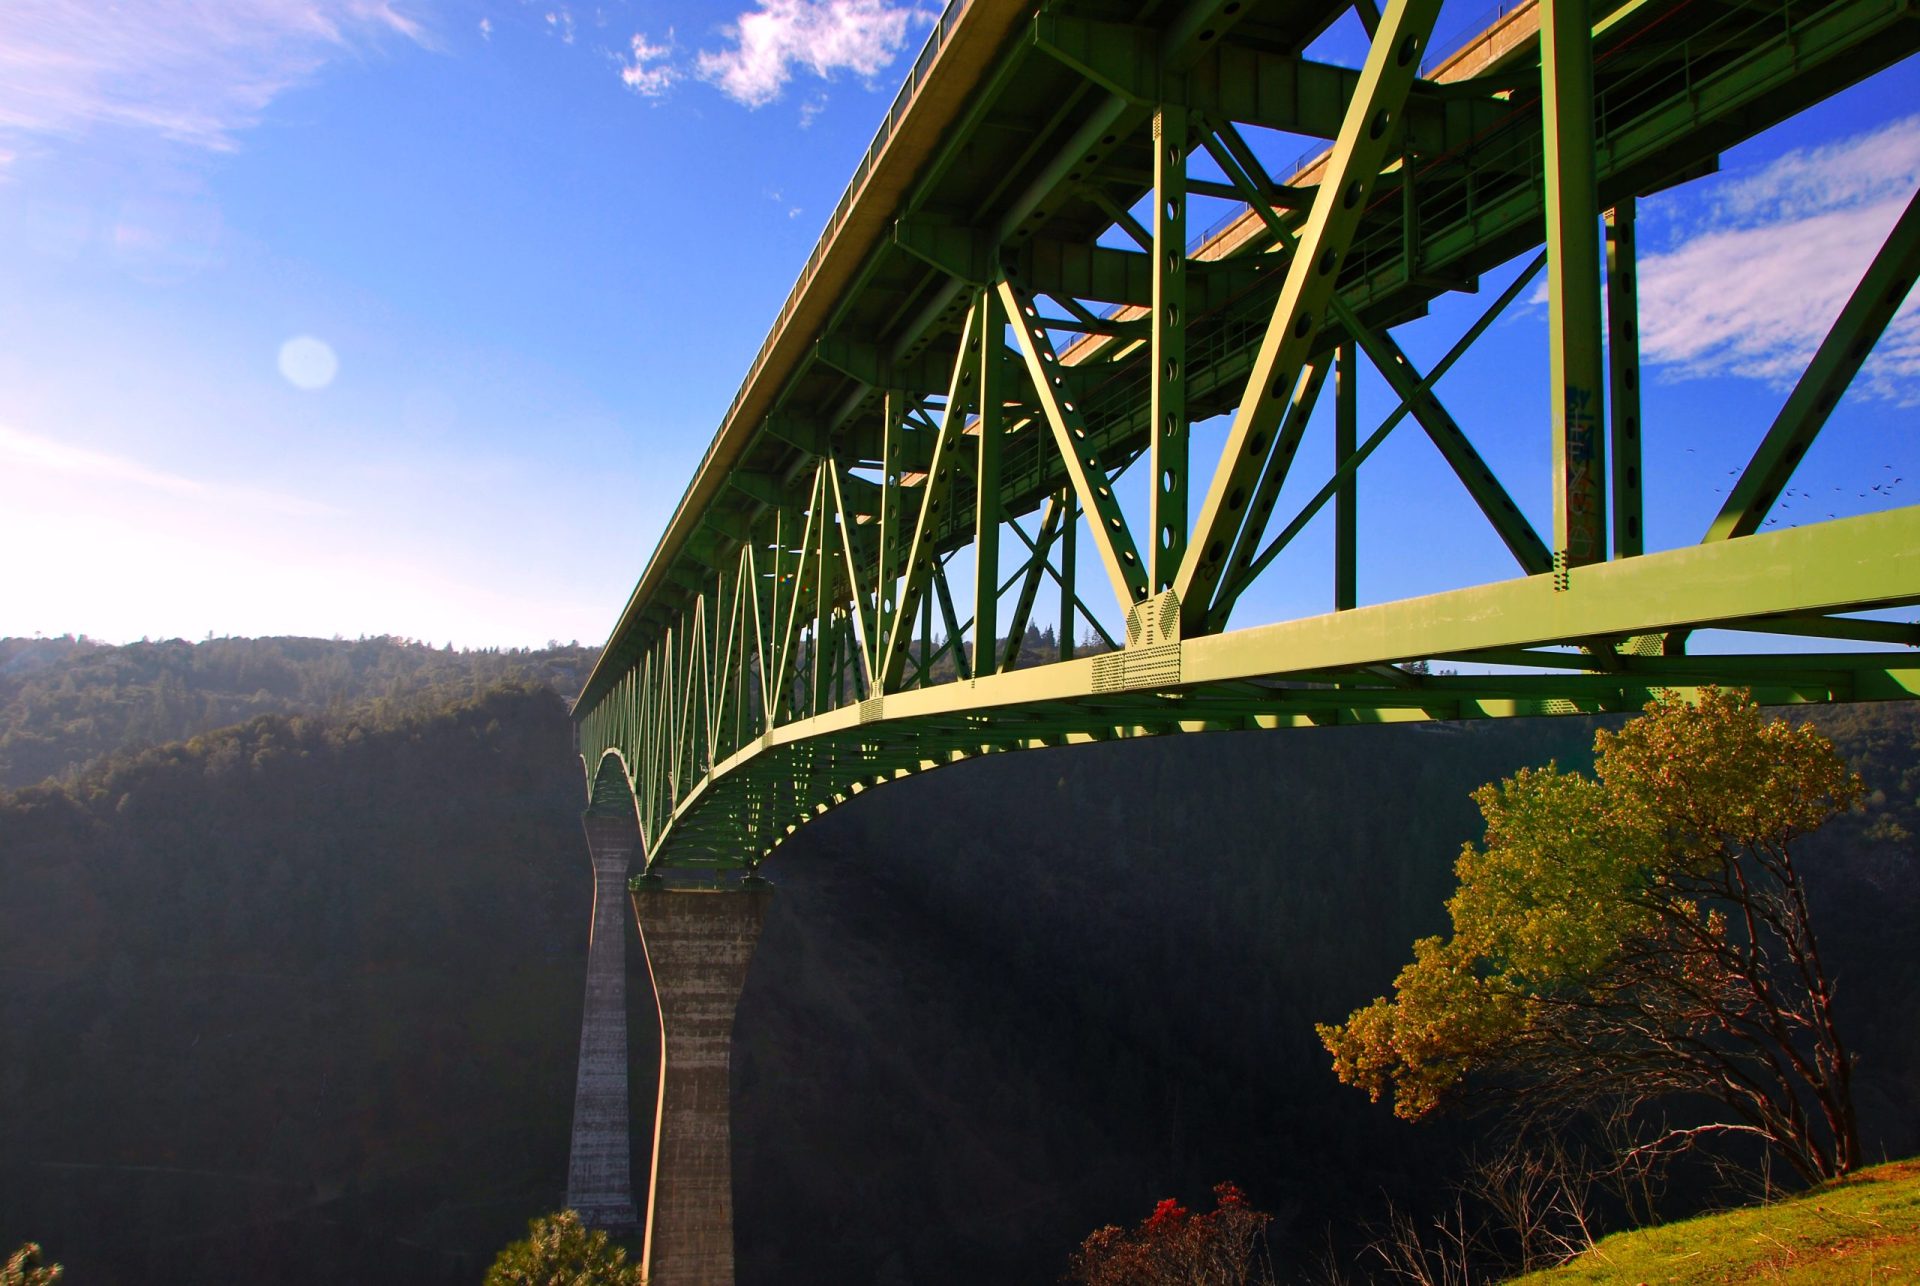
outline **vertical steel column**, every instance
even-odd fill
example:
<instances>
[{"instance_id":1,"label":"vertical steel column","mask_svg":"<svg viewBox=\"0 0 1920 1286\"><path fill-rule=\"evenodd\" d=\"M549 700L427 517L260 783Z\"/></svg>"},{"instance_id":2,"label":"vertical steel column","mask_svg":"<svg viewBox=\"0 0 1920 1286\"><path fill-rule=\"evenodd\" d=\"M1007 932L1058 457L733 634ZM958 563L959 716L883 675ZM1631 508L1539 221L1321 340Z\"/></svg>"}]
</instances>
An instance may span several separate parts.
<instances>
[{"instance_id":1,"label":"vertical steel column","mask_svg":"<svg viewBox=\"0 0 1920 1286\"><path fill-rule=\"evenodd\" d=\"M771 650L762 656L762 682L766 689L765 706L765 729L770 730L782 721L781 703L786 685L786 617L782 612L783 587L786 576L786 543L792 539L785 504L775 510L772 537L771 595L768 611L769 638L773 644Z\"/></svg>"},{"instance_id":2,"label":"vertical steel column","mask_svg":"<svg viewBox=\"0 0 1920 1286\"><path fill-rule=\"evenodd\" d=\"M822 703L823 708L838 708L846 704L845 674L847 666L847 646L850 618L835 613L832 631L833 644L830 655L830 676L828 680L828 690L831 694L831 706Z\"/></svg>"},{"instance_id":3,"label":"vertical steel column","mask_svg":"<svg viewBox=\"0 0 1920 1286\"><path fill-rule=\"evenodd\" d=\"M735 627L739 637L731 681L733 685L733 733L730 752L738 750L749 737L752 724L748 709L751 692L749 680L749 657L758 655L748 637L756 606L751 596L757 592L756 572L750 543L743 547L736 586L738 620Z\"/></svg>"},{"instance_id":4,"label":"vertical steel column","mask_svg":"<svg viewBox=\"0 0 1920 1286\"><path fill-rule=\"evenodd\" d=\"M875 696L883 695L886 688L885 658L895 627L897 580L892 573L892 558L901 501L899 471L895 457L901 423L904 415L903 392L890 388L884 393L881 450L882 483L877 538L876 578L877 604L876 636L873 645L878 672L873 675Z\"/></svg>"},{"instance_id":5,"label":"vertical steel column","mask_svg":"<svg viewBox=\"0 0 1920 1286\"><path fill-rule=\"evenodd\" d=\"M1346 470L1341 473L1335 490L1335 568L1334 605L1336 611L1353 609L1357 603L1357 470ZM1354 343L1349 340L1338 347L1335 367L1336 405L1334 464L1338 470L1357 450L1357 355Z\"/></svg>"},{"instance_id":6,"label":"vertical steel column","mask_svg":"<svg viewBox=\"0 0 1920 1286\"><path fill-rule=\"evenodd\" d=\"M814 595L812 637L808 714L812 716L823 712L826 700L825 636L830 610L826 598L826 552L829 540L828 525L838 519L831 509L823 472L817 476L813 503L816 511L812 523L816 538L812 553L812 570ZM831 466L823 460L819 468L823 470Z\"/></svg>"},{"instance_id":7,"label":"vertical steel column","mask_svg":"<svg viewBox=\"0 0 1920 1286\"><path fill-rule=\"evenodd\" d=\"M1186 549L1189 457L1185 364L1186 330L1186 192L1187 112L1184 107L1164 105L1154 115L1152 133L1155 150L1152 230L1153 254L1151 342L1151 425L1150 580L1155 593L1172 587Z\"/></svg>"},{"instance_id":8,"label":"vertical steel column","mask_svg":"<svg viewBox=\"0 0 1920 1286\"><path fill-rule=\"evenodd\" d=\"M930 677L930 658L932 654L933 602L935 591L931 575L920 596L920 648L916 665L916 686L923 687L928 686Z\"/></svg>"},{"instance_id":9,"label":"vertical steel column","mask_svg":"<svg viewBox=\"0 0 1920 1286\"><path fill-rule=\"evenodd\" d=\"M1215 593L1228 566L1228 554L1267 461L1272 439L1299 384L1300 373L1314 355L1323 315L1337 302L1334 287L1376 181L1399 140L1400 112L1415 79L1439 6L1439 0L1388 0L1325 165L1259 348L1252 363L1215 472L1193 524L1189 547L1175 582L1184 629L1193 637L1211 629Z\"/></svg>"},{"instance_id":10,"label":"vertical steel column","mask_svg":"<svg viewBox=\"0 0 1920 1286\"><path fill-rule=\"evenodd\" d=\"M1550 395L1552 399L1556 562L1562 569L1605 558L1607 528L1602 431L1604 366L1600 324L1598 208L1594 174L1594 130L1590 0L1540 0L1550 339Z\"/></svg>"},{"instance_id":11,"label":"vertical steel column","mask_svg":"<svg viewBox=\"0 0 1920 1286\"><path fill-rule=\"evenodd\" d=\"M1063 508L1059 578L1060 596L1058 645L1062 662L1074 658L1074 636L1077 625L1075 585L1075 567L1077 559L1077 533L1080 517L1077 494L1071 486L1062 489Z\"/></svg>"},{"instance_id":12,"label":"vertical steel column","mask_svg":"<svg viewBox=\"0 0 1920 1286\"><path fill-rule=\"evenodd\" d=\"M944 563L936 559L934 586L946 633L947 645L953 656L958 677L962 679L971 679L973 675L959 619L952 600L951 588Z\"/></svg>"},{"instance_id":13,"label":"vertical steel column","mask_svg":"<svg viewBox=\"0 0 1920 1286\"><path fill-rule=\"evenodd\" d=\"M1644 549L1641 473L1641 422L1635 198L1626 197L1606 213L1606 263L1611 474L1613 507L1612 550L1614 558L1638 556Z\"/></svg>"},{"instance_id":14,"label":"vertical steel column","mask_svg":"<svg viewBox=\"0 0 1920 1286\"><path fill-rule=\"evenodd\" d=\"M1001 368L1005 340L994 291L986 288L979 296L979 405L975 519L975 583L973 676L978 677L994 673L997 667L999 567L999 537L1002 518L1001 459L1004 384ZM954 640L956 652L963 646L959 639Z\"/></svg>"}]
</instances>

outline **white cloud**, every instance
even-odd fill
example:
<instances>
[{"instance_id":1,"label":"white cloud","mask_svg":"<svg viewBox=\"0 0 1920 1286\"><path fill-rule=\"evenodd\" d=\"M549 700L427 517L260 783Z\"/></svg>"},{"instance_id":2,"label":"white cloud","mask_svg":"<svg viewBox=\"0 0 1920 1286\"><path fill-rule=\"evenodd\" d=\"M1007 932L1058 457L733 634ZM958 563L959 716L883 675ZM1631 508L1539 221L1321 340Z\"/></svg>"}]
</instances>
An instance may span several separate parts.
<instances>
[{"instance_id":1,"label":"white cloud","mask_svg":"<svg viewBox=\"0 0 1920 1286\"><path fill-rule=\"evenodd\" d=\"M673 33L669 31L666 44L658 45L649 42L644 33L635 33L631 40L632 62L621 61L621 79L628 88L645 97L661 97L681 78L680 70L667 61L673 50Z\"/></svg>"},{"instance_id":2,"label":"white cloud","mask_svg":"<svg viewBox=\"0 0 1920 1286\"><path fill-rule=\"evenodd\" d=\"M1719 211L1727 220L1750 225L1894 199L1907 200L1920 180L1920 116L1910 116L1868 134L1856 135L1822 147L1788 152L1755 174L1726 185L1714 197Z\"/></svg>"},{"instance_id":3,"label":"white cloud","mask_svg":"<svg viewBox=\"0 0 1920 1286\"><path fill-rule=\"evenodd\" d=\"M554 11L548 11L545 15L545 21L551 34L558 34L563 43L570 45L574 43L576 29L574 16L568 8L562 6Z\"/></svg>"},{"instance_id":4,"label":"white cloud","mask_svg":"<svg viewBox=\"0 0 1920 1286\"><path fill-rule=\"evenodd\" d=\"M0 458L10 463L7 472L19 480L21 474L32 473L77 479L92 488L127 487L189 499L205 505L266 511L289 516L321 516L340 512L331 505L252 486L209 482L156 469L128 457L84 448L0 425Z\"/></svg>"},{"instance_id":5,"label":"white cloud","mask_svg":"<svg viewBox=\"0 0 1920 1286\"><path fill-rule=\"evenodd\" d=\"M478 28L483 39L490 41L492 33L492 24L490 18L482 17L479 21Z\"/></svg>"},{"instance_id":6,"label":"white cloud","mask_svg":"<svg viewBox=\"0 0 1920 1286\"><path fill-rule=\"evenodd\" d=\"M905 42L909 22L922 14L911 8L889 6L885 0L758 0L758 8L741 16L724 30L734 46L718 52L702 51L698 58L699 75L745 106L760 107L778 98L798 66L824 79L843 69L870 78L889 64Z\"/></svg>"},{"instance_id":7,"label":"white cloud","mask_svg":"<svg viewBox=\"0 0 1920 1286\"><path fill-rule=\"evenodd\" d=\"M230 150L236 133L255 123L275 96L312 76L325 62L367 40L396 35L425 46L429 39L423 27L386 0L142 0L138 4L112 5L85 0L8 0L0 6L0 140L75 136L99 127L133 128L208 149Z\"/></svg>"},{"instance_id":8,"label":"white cloud","mask_svg":"<svg viewBox=\"0 0 1920 1286\"><path fill-rule=\"evenodd\" d=\"M1722 184L1700 213L1708 229L1663 252L1643 256L1640 268L1642 357L1680 377L1735 375L1786 386L1799 377L1920 182L1920 117L1910 117L1868 134L1784 155L1753 174ZM1920 402L1920 295L1914 295L1884 333L1854 386L1859 392L1905 404Z\"/></svg>"}]
</instances>

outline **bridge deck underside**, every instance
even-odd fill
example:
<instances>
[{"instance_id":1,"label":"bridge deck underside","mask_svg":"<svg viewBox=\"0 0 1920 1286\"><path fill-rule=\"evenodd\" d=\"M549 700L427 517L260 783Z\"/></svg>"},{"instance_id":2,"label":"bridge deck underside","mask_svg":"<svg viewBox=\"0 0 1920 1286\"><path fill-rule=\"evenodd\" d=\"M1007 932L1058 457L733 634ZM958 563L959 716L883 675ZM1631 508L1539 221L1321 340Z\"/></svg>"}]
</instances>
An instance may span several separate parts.
<instances>
[{"instance_id":1,"label":"bridge deck underside","mask_svg":"<svg viewBox=\"0 0 1920 1286\"><path fill-rule=\"evenodd\" d=\"M1920 519L1907 509L1753 534L1920 269L1920 199L1896 230L1761 446L1702 545L1646 553L1641 539L1633 200L1712 169L1721 151L1920 49L1920 16L1901 0L1638 0L1518 6L1451 58L1426 57L1438 0L1397 0L1380 8L1361 68L1316 63L1304 52L1348 7L1297 0L1077 0L1072 6L972 0L942 26L704 461L575 709L590 773L614 754L631 784L651 864L755 864L798 824L877 782L981 752L1182 730L1633 709L1654 689L1737 682L1776 702L1911 696L1914 671L1904 652L1807 651L1920 643L1913 627L1834 615L1920 602ZM1305 521L1334 513L1336 606L1354 603L1353 476L1397 421L1434 444L1435 485L1464 489L1517 563L1517 579L1272 625L1243 626L1234 611ZM1543 268L1552 304L1554 531L1537 533L1433 390L1438 378ZM1388 334L1447 293L1544 244L1540 258L1425 375ZM1339 465L1291 525L1272 521L1308 419L1335 408ZM1402 402L1372 438L1356 439L1350 390L1364 356ZM1059 593L1060 658L1028 666L1014 654L1040 593ZM1328 140L1294 169L1269 172L1246 140L1254 127ZM1688 636L1705 627L1772 636L1753 656L1687 656ZM1243 198L1243 211L1193 239L1186 206L1196 195ZM1189 460L1192 425L1231 416L1219 463ZM1127 512L1113 488L1135 466L1148 474L1149 512ZM1082 624L1125 645L1102 657L1072 655ZM1097 552L1106 585L1075 582L1076 547ZM1598 212L1610 211L1602 319ZM1407 673L1407 659L1496 673ZM1002 583L1002 543L1025 561Z\"/></svg>"},{"instance_id":2,"label":"bridge deck underside","mask_svg":"<svg viewBox=\"0 0 1920 1286\"><path fill-rule=\"evenodd\" d=\"M1900 644L1897 650L1688 655L1555 647L1563 639L1661 639L1698 628L1790 629L1799 621L1849 622L1831 613L1920 602L1920 507L1574 570L1562 588L1546 575L1144 649L1122 651L893 694L780 726L707 769L671 809L661 839L675 843L675 866L753 866L801 824L876 785L981 754L1169 733L1634 711L1656 692L1738 683L1766 704L1904 699L1920 695L1920 625L1853 620L1861 637ZM1499 673L1447 674L1445 664L1490 662L1509 667ZM1411 672L1394 664L1410 656L1437 661L1444 672ZM597 792L624 802L625 785Z\"/></svg>"}]
</instances>

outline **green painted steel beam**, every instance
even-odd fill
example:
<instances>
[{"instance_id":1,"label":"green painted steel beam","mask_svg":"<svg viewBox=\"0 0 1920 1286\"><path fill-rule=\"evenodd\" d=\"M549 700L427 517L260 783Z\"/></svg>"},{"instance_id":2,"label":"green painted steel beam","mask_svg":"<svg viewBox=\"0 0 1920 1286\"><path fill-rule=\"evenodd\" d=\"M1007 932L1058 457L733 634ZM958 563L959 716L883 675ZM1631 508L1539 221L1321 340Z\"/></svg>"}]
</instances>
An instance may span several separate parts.
<instances>
[{"instance_id":1,"label":"green painted steel beam","mask_svg":"<svg viewBox=\"0 0 1920 1286\"><path fill-rule=\"evenodd\" d=\"M1218 119L1330 140L1337 137L1344 113L1359 84L1359 71L1220 37L1179 75L1163 65L1160 34L1152 28L1044 7L1033 19L1033 44L1103 89L1136 104L1155 108L1168 103ZM1488 95L1451 92L1417 80L1407 100L1404 128L1409 147L1428 155L1456 151L1497 125L1515 109L1505 100Z\"/></svg>"},{"instance_id":2,"label":"green painted steel beam","mask_svg":"<svg viewBox=\"0 0 1920 1286\"><path fill-rule=\"evenodd\" d=\"M801 306L804 353L731 413L575 710L585 763L618 763L655 862L751 867L801 824L879 784L982 754L1165 733L1631 709L1652 690L1740 680L1770 701L1902 698L1920 688L1920 669L1888 653L1682 656L1685 637L1706 628L1909 647L1920 627L1844 614L1920 603L1910 511L1632 557L1624 384L1631 362L1631 197L1709 167L1716 152L1920 46L1920 23L1887 0L1782 0L1777 7L1703 11L1644 3L1611 6L1591 34L1550 5L1545 43L1529 43L1533 6L1503 17L1500 38L1395 89L1376 74L1408 27L1407 4L1380 14L1366 69L1326 69L1295 57L1338 11L1269 0L1198 0L1169 15L1123 3L1077 37L1098 83L1033 42L1091 15L1042 5L1041 21L976 66L975 101L929 108L951 125L918 174L848 220L878 230L854 271L808 276L842 293ZM1610 204L1607 404L1615 561L1402 602L1356 606L1358 523L1348 502L1360 463L1425 396L1474 332L1425 375L1405 369L1399 411L1363 442L1335 394L1334 475L1304 510L1250 560L1307 421L1288 419L1304 369L1424 312L1426 301L1538 243L1545 227L1597 224L1600 202ZM1198 523L1185 532L1155 496L1151 543L1188 538L1179 587L1205 529L1232 538L1201 632L1170 625L1155 548L1135 548L1113 490L1135 460L1160 489L1173 456L1168 410L1189 421L1241 408L1263 384L1274 404L1236 418ZM1325 503L1336 506L1332 615L1228 631L1224 610ZM1073 590L1077 539L1092 536L1129 627L1123 649L1075 656L1078 633L1106 630ZM1244 146L1233 120L1335 135L1332 150L1275 179ZM1191 255L1165 196L1245 196L1253 210ZM1041 581L1059 582L1061 661L1012 669ZM1604 130L1578 149L1580 94L1546 80L1572 42L1597 52L1592 93ZM1182 113L1226 181L1195 180L1153 137ZM1453 655L1523 667L1529 674L1410 676L1395 663ZM979 312L983 284L1010 314L1017 361ZM972 620L958 621L946 564L974 567ZM1029 554L1003 583L992 542L1004 524ZM1554 244L1556 271L1598 295L1600 275ZM1003 593L1019 585L1002 656L994 648ZM1228 521L1218 513L1236 482L1254 487ZM1598 344L1598 324L1580 324L1559 345ZM1007 18L999 0L976 0L968 15ZM1097 244L1115 226L1142 252ZM1362 185L1351 219L1328 205ZM1381 139L1355 134L1387 108ZM1174 326L1165 305L1180 286L1186 303ZM1475 496L1501 513L1498 485ZM1474 461L1442 452L1471 481Z\"/></svg>"},{"instance_id":3,"label":"green painted steel beam","mask_svg":"<svg viewBox=\"0 0 1920 1286\"><path fill-rule=\"evenodd\" d=\"M1311 361L1302 373L1282 419L1242 520L1238 525L1225 573L1211 608L1210 619L1215 629L1223 628L1241 592L1252 582L1251 570L1275 506L1288 477L1329 372L1330 360L1325 354Z\"/></svg>"},{"instance_id":4,"label":"green painted steel beam","mask_svg":"<svg viewBox=\"0 0 1920 1286\"><path fill-rule=\"evenodd\" d=\"M1540 0L1540 50L1544 117L1549 317L1549 394L1552 411L1554 486L1554 560L1563 568L1606 558L1607 522L1603 395L1605 372L1601 334L1600 265L1594 127L1594 90L1590 0Z\"/></svg>"},{"instance_id":5,"label":"green painted steel beam","mask_svg":"<svg viewBox=\"0 0 1920 1286\"><path fill-rule=\"evenodd\" d=\"M1188 525L1189 427L1185 373L1188 323L1187 192L1188 116L1184 107L1163 104L1155 115L1151 132L1155 155L1151 244L1152 268L1149 411L1151 431L1148 533L1151 541L1149 583L1155 593L1171 588L1186 550Z\"/></svg>"},{"instance_id":6,"label":"green painted steel beam","mask_svg":"<svg viewBox=\"0 0 1920 1286\"><path fill-rule=\"evenodd\" d=\"M1642 476L1639 320L1635 200L1630 196L1616 203L1606 216L1607 363L1610 390L1607 403L1612 493L1612 553L1615 558L1636 556L1645 550Z\"/></svg>"},{"instance_id":7,"label":"green painted steel beam","mask_svg":"<svg viewBox=\"0 0 1920 1286\"><path fill-rule=\"evenodd\" d=\"M1639 43L1603 61L1598 86L1603 99L1617 90L1631 110L1609 109L1595 162L1602 196L1610 201L1696 170L1719 150L1915 49L1915 24L1908 6L1886 0L1783 1L1776 9L1731 11L1715 18L1718 32L1740 34L1707 57L1708 44L1681 39L1694 15L1651 3L1616 6L1596 28L1596 41ZM982 210L981 221L1002 244L1021 244L1072 207L1076 171L1086 166L1139 171L1140 161L1109 153L1130 131L1136 136L1147 115L1076 81L1063 68L1043 90L1045 55L1011 46L993 58L967 54L981 69L977 93L997 101L1034 85L1040 129L1022 128L1013 160L994 164L986 198L961 196L959 189L982 146L1000 147L993 133L1022 114L975 100L957 108L917 99L908 115L951 121L917 182L905 188L897 217L940 208ZM1422 160L1418 182L1399 191L1416 191L1421 205L1417 262L1420 273L1460 279L1450 264L1523 242L1541 216L1538 185L1525 182L1527 123L1516 119L1452 156ZM743 392L742 417L732 415L624 613L613 642L583 695L592 701L633 657L623 638L633 629L655 629L687 600L685 580L668 574L695 521L730 467L783 474L792 467L784 444L744 410L767 403L761 391ZM905 254L888 246L850 278L808 272L812 286L849 292L830 329L861 316L860 292L898 291L903 302L882 330L895 355L909 355L952 333L952 296L917 294L900 270ZM1162 26L1171 47L1176 30L1187 32L1188 69L1206 65L1206 42L1197 40L1226 6L1201 2ZM1524 108L1528 98L1530 45L1522 38L1490 65ZM1243 357L1224 354L1195 365L1190 377L1197 391L1217 389ZM960 24L964 31L1011 17L1005 6L976 0ZM1435 221L1431 208L1466 184L1472 194L1463 219ZM780 397L793 408L808 405L804 373ZM1406 113L1406 129L1416 131L1424 87L1416 83ZM844 414L859 415L858 390L833 393ZM756 369L755 382L787 378L778 362ZM1523 6L1502 28L1524 32L1531 12ZM845 431L837 409L821 418L832 436ZM1255 0L1236 13L1274 20ZM1662 40L1646 40L1645 28L1657 21ZM1372 298L1370 285L1352 296L1357 303ZM1445 94L1485 93L1447 85Z\"/></svg>"},{"instance_id":8,"label":"green painted steel beam","mask_svg":"<svg viewBox=\"0 0 1920 1286\"><path fill-rule=\"evenodd\" d=\"M975 580L973 675L979 677L995 673L997 659L1000 549L1000 528L1006 517L1001 486L1001 462L1006 428L1003 402L1007 391L1007 373L1003 368L1005 320L995 291L982 287L977 305L981 317L979 355L980 365L975 476L975 530L974 534Z\"/></svg>"},{"instance_id":9,"label":"green painted steel beam","mask_svg":"<svg viewBox=\"0 0 1920 1286\"><path fill-rule=\"evenodd\" d=\"M1305 703L1338 708L1340 721L1377 719L1402 700L1366 686L1331 697L1279 687L1268 701L1247 703L1246 679L1326 676L1414 657L1464 655L1598 637L1618 637L1920 602L1920 507L1572 569L1565 591L1544 575L1180 642L1175 689L1164 688L1165 662L1116 654L986 676L974 682L887 694L884 715L869 719L863 706L847 706L776 728L692 782L673 804L674 827L684 825L751 760L854 734L872 750L857 757L863 765L879 755L912 758L926 749L918 729L929 720L947 727L934 741L949 748L955 736L991 745L1004 719L1048 706L1053 737L1071 739L1117 725L1102 701L1204 692L1211 685L1232 685L1250 726L1286 726L1285 709ZM1732 680L1776 685L1778 700L1879 699L1910 694L1920 685L1920 658L1842 654L1815 656L1629 658L1640 673L1523 677L1465 676L1437 696L1479 705L1444 717L1500 717L1504 714L1572 712L1596 692ZM1177 699L1155 716L1151 707L1132 717L1134 726L1183 731ZM1471 697L1477 691L1529 692L1525 699ZM592 746L592 727L582 727L583 750ZM834 767L825 780L842 781Z\"/></svg>"},{"instance_id":10,"label":"green painted steel beam","mask_svg":"<svg viewBox=\"0 0 1920 1286\"><path fill-rule=\"evenodd\" d=\"M1050 240L1038 239L1026 244L1012 259L1011 273L1029 290L1057 298L1063 296L1082 301L1150 307L1154 303L1155 258L1152 254ZM1277 278L1277 265L1260 261L1227 261L1216 263L1204 262L1189 264L1186 287L1190 309L1199 313L1215 309Z\"/></svg>"},{"instance_id":11,"label":"green painted steel beam","mask_svg":"<svg viewBox=\"0 0 1920 1286\"><path fill-rule=\"evenodd\" d=\"M1361 444L1342 456L1331 477L1300 510L1287 526L1253 557L1243 570L1225 580L1219 594L1219 623L1222 627L1238 595L1302 532L1310 521L1357 475L1357 471L1402 420L1412 412L1413 402L1403 395L1401 402ZM1515 278L1424 377L1417 380L1411 392L1430 389L1524 290L1539 269L1542 259L1538 259ZM1259 515L1264 531L1265 515Z\"/></svg>"},{"instance_id":12,"label":"green painted steel beam","mask_svg":"<svg viewBox=\"0 0 1920 1286\"><path fill-rule=\"evenodd\" d=\"M1433 391L1434 379L1423 376L1393 338L1366 327L1337 297L1332 301L1334 312L1426 433L1521 567L1528 575L1548 571L1554 562L1545 545L1512 498Z\"/></svg>"},{"instance_id":13,"label":"green painted steel beam","mask_svg":"<svg viewBox=\"0 0 1920 1286\"><path fill-rule=\"evenodd\" d=\"M1147 571L1140 558L1125 517L1095 447L1089 442L1084 418L1075 404L1063 396L1065 382L1057 356L1046 336L1035 328L1037 312L1029 296L1010 282L1002 281L998 288L1006 316L1081 509L1093 519L1090 528L1117 600L1123 607L1145 599L1148 594Z\"/></svg>"},{"instance_id":14,"label":"green painted steel beam","mask_svg":"<svg viewBox=\"0 0 1920 1286\"><path fill-rule=\"evenodd\" d=\"M1357 606L1358 525L1357 478L1355 471L1347 471L1336 484L1335 499L1334 604L1336 611L1349 610ZM1336 469L1356 452L1357 440L1357 396L1358 376L1355 347L1350 341L1339 349L1334 370L1336 385L1336 416L1334 440L1334 465Z\"/></svg>"},{"instance_id":15,"label":"green painted steel beam","mask_svg":"<svg viewBox=\"0 0 1920 1286\"><path fill-rule=\"evenodd\" d=\"M1393 148L1400 110L1416 73L1438 10L1438 0L1389 0L1325 167L1324 176L1286 271L1286 276L1228 434L1219 466L1199 512L1175 586L1187 632L1205 631L1214 593L1227 566L1231 525L1239 522L1266 459L1270 437L1283 417L1301 371L1313 352L1324 311L1332 298L1339 271L1374 184Z\"/></svg>"},{"instance_id":16,"label":"green painted steel beam","mask_svg":"<svg viewBox=\"0 0 1920 1286\"><path fill-rule=\"evenodd\" d=\"M1749 535L1758 530L1808 449L1920 275L1920 192L1916 192L1866 271L1704 537L1710 542Z\"/></svg>"}]
</instances>

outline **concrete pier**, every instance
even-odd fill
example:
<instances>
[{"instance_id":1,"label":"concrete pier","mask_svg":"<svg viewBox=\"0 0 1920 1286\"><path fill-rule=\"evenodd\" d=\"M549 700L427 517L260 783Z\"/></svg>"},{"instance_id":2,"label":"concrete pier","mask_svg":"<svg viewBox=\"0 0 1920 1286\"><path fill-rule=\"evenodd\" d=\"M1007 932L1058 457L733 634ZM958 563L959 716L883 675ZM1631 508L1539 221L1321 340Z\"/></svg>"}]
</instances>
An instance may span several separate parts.
<instances>
[{"instance_id":1,"label":"concrete pier","mask_svg":"<svg viewBox=\"0 0 1920 1286\"><path fill-rule=\"evenodd\" d=\"M627 870L638 840L638 827L630 817L587 816L583 819L596 880L566 1201L586 1225L624 1235L639 1226L631 1185L631 1150L625 984L625 922Z\"/></svg>"},{"instance_id":2,"label":"concrete pier","mask_svg":"<svg viewBox=\"0 0 1920 1286\"><path fill-rule=\"evenodd\" d=\"M635 891L632 897L661 1014L662 1060L644 1252L650 1286L734 1286L734 1263L730 1131L730 1043L735 1011L764 919L767 887L719 890L653 888Z\"/></svg>"}]
</instances>

